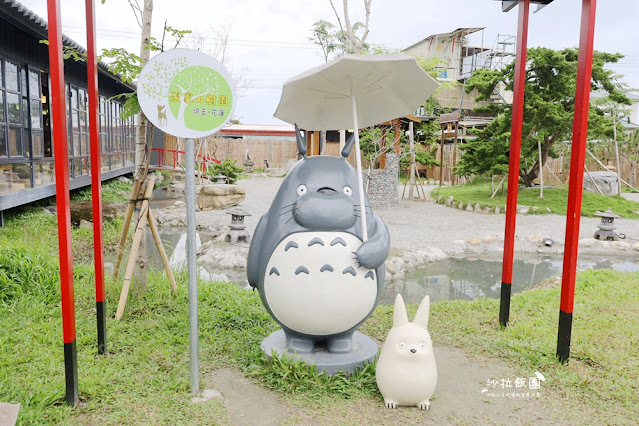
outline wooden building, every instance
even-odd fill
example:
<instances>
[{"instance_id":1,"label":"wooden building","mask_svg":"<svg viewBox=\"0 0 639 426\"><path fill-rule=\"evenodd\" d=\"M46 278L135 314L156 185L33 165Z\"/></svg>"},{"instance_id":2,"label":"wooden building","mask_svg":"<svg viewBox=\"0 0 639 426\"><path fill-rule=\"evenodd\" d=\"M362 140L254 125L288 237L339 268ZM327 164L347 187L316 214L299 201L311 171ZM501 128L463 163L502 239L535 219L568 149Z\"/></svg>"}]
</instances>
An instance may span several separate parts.
<instances>
[{"instance_id":1,"label":"wooden building","mask_svg":"<svg viewBox=\"0 0 639 426\"><path fill-rule=\"evenodd\" d=\"M53 151L50 114L49 109L50 92L48 46L40 42L47 39L47 22L15 0L0 0L0 226L4 210L55 195ZM107 100L117 94L134 91L134 87L124 83L103 64L99 64L98 81L100 96L99 119L102 151L101 166L101 177L105 180L131 172L134 168L134 127L132 118L126 121L119 118L122 108L120 100ZM74 189L90 185L90 176L87 86L87 68L85 62L69 59L65 61L70 187ZM85 53L85 49L64 35L63 43Z\"/></svg>"}]
</instances>

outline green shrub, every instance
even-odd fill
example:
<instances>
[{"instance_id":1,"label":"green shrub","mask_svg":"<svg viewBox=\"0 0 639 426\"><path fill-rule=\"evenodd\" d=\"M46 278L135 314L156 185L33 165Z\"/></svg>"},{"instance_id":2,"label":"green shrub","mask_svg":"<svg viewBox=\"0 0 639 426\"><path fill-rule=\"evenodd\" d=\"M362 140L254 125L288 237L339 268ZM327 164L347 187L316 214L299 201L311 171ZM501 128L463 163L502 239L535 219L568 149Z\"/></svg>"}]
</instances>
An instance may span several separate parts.
<instances>
[{"instance_id":1,"label":"green shrub","mask_svg":"<svg viewBox=\"0 0 639 426\"><path fill-rule=\"evenodd\" d=\"M227 183L234 184L238 180L239 176L244 170L240 167L236 165L234 160L228 158L221 163L213 165L213 168L209 168L206 174L209 176L214 176L220 174L225 175L227 179Z\"/></svg>"}]
</instances>

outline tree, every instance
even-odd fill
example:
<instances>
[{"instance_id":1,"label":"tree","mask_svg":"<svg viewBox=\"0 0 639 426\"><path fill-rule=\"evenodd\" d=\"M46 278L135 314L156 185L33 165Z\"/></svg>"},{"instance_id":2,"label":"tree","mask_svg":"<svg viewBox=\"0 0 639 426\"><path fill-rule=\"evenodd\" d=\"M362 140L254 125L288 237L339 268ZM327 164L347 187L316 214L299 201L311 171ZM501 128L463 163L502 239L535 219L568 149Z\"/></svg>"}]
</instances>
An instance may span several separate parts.
<instances>
[{"instance_id":1,"label":"tree","mask_svg":"<svg viewBox=\"0 0 639 426\"><path fill-rule=\"evenodd\" d=\"M365 42L369 32L370 7L372 0L364 0L365 16L365 23L356 22L356 23L352 25L349 17L348 0L343 0L343 15L346 28L342 25L342 20L332 0L329 0L337 19L340 29L339 33L337 35L337 39L340 43L342 47L341 49L342 53L351 53L358 54L366 50L368 46ZM362 31L362 35L358 37L356 33L360 30Z\"/></svg>"},{"instance_id":2,"label":"tree","mask_svg":"<svg viewBox=\"0 0 639 426\"><path fill-rule=\"evenodd\" d=\"M231 60L227 54L227 50L231 37L232 27L228 25L223 25L216 27L212 27L204 32L195 32L185 38L182 42L187 48L204 52L218 61L227 69L233 80L237 93L242 93L252 86L253 81L246 77L248 69L234 66Z\"/></svg>"},{"instance_id":3,"label":"tree","mask_svg":"<svg viewBox=\"0 0 639 426\"><path fill-rule=\"evenodd\" d=\"M549 156L556 158L555 145L557 141L569 140L572 134L578 53L576 47L557 51L546 48L530 48L527 53L527 59L523 128L522 132L520 177L526 186L531 186L540 173L538 141L541 145L542 165ZM505 104L493 104L477 109L478 112L491 113L496 119L484 129L476 132L477 139L467 143L455 172L460 175L480 174L484 175L505 174L508 170L512 105ZM618 62L624 55L594 51L591 90L604 90L614 102L629 105L630 101L622 91L622 87L613 71L604 68L605 64ZM512 91L514 83L514 62L502 70L477 70L467 82L466 93L476 88L480 94L477 100L489 100L497 84L504 82L507 89ZM590 105L588 138L595 139L612 136L612 120L597 105Z\"/></svg>"},{"instance_id":4,"label":"tree","mask_svg":"<svg viewBox=\"0 0 639 426\"><path fill-rule=\"evenodd\" d=\"M330 55L337 49L337 33L335 30L335 25L325 20L319 20L313 24L312 30L312 37L307 37L308 40L319 46L322 50L322 56L327 63Z\"/></svg>"}]
</instances>

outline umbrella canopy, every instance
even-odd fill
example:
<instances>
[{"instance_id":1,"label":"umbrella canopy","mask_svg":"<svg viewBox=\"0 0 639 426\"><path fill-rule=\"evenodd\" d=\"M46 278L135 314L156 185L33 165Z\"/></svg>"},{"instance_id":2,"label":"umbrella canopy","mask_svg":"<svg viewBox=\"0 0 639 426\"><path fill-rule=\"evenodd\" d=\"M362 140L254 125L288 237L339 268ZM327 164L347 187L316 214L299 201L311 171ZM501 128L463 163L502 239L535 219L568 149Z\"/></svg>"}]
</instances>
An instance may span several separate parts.
<instances>
[{"instance_id":1,"label":"umbrella canopy","mask_svg":"<svg viewBox=\"0 0 639 426\"><path fill-rule=\"evenodd\" d=\"M302 128L310 130L332 130L352 128L356 118L358 127L366 127L413 113L438 88L438 83L421 68L414 57L402 54L358 55L348 54L293 77L285 82L280 102L274 116L290 123L296 123ZM353 116L353 98L357 105L356 111L357 118Z\"/></svg>"},{"instance_id":2,"label":"umbrella canopy","mask_svg":"<svg viewBox=\"0 0 639 426\"><path fill-rule=\"evenodd\" d=\"M364 55L352 55L348 54L285 81L281 99L274 116L290 123L295 123L306 130L332 130L354 128L360 206L365 206L358 128L369 126L412 113L436 90L439 84L421 68L414 57L402 54ZM361 216L363 242L367 241L367 213Z\"/></svg>"}]
</instances>

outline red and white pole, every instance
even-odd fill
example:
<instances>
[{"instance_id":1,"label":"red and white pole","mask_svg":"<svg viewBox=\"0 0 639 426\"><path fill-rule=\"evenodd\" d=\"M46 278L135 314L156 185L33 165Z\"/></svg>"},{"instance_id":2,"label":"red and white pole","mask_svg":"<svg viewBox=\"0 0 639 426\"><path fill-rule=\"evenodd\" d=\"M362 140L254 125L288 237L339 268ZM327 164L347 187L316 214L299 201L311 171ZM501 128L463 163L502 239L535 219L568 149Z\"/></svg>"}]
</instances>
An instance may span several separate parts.
<instances>
[{"instance_id":1,"label":"red and white pole","mask_svg":"<svg viewBox=\"0 0 639 426\"><path fill-rule=\"evenodd\" d=\"M64 352L65 363L66 395L67 404L74 406L78 403L78 384L75 316L72 255L69 189L69 168L68 159L66 109L62 37L59 4L59 0L47 0L48 17L49 63L51 83L51 109L53 129L54 157L59 249Z\"/></svg>"},{"instance_id":2,"label":"red and white pole","mask_svg":"<svg viewBox=\"0 0 639 426\"><path fill-rule=\"evenodd\" d=\"M517 202L519 178L521 145L524 107L524 98L526 78L526 64L528 28L530 0L519 0L519 7L514 83L514 94L512 106L511 135L510 142L508 188L506 214L501 291L499 322L502 327L506 327L509 320L512 279Z\"/></svg>"},{"instance_id":3,"label":"red and white pole","mask_svg":"<svg viewBox=\"0 0 639 426\"><path fill-rule=\"evenodd\" d=\"M91 169L94 245L95 281L97 320L97 342L99 354L105 354L107 349L106 340L105 291L102 214L101 181L101 145L99 135L98 110L99 106L96 41L94 0L86 0L87 52L88 109L90 145L90 159Z\"/></svg>"},{"instance_id":4,"label":"red and white pole","mask_svg":"<svg viewBox=\"0 0 639 426\"><path fill-rule=\"evenodd\" d=\"M583 180L589 112L589 100L591 88L594 31L596 11L596 0L583 0L582 9L577 76L571 157L571 162L568 199L565 244L557 347L557 355L560 361L565 362L569 359L571 336L579 234L581 212Z\"/></svg>"}]
</instances>

